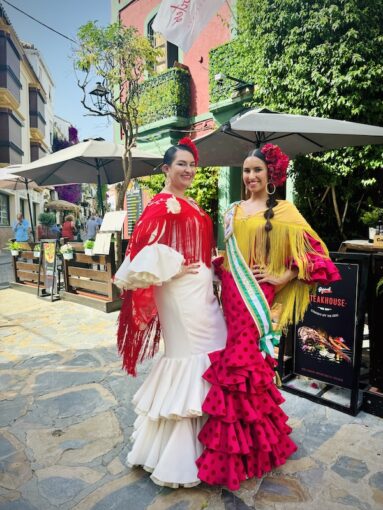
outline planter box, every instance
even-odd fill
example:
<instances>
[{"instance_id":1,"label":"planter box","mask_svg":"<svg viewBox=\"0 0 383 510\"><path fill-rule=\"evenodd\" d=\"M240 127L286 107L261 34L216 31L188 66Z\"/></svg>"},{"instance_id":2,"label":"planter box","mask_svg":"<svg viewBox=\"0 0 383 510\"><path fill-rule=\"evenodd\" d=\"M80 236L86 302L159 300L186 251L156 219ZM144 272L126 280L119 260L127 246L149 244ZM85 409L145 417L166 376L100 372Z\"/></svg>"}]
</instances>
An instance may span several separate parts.
<instances>
[{"instance_id":1,"label":"planter box","mask_svg":"<svg viewBox=\"0 0 383 510\"><path fill-rule=\"evenodd\" d=\"M110 251L108 255L99 255L93 253L91 257L85 253L85 249L82 243L73 242L73 260L64 260L63 264L64 272L65 291L63 295L65 299L86 305L94 307L108 313L121 307L120 291L113 283L113 278L115 270L114 246L111 242Z\"/></svg>"}]
</instances>

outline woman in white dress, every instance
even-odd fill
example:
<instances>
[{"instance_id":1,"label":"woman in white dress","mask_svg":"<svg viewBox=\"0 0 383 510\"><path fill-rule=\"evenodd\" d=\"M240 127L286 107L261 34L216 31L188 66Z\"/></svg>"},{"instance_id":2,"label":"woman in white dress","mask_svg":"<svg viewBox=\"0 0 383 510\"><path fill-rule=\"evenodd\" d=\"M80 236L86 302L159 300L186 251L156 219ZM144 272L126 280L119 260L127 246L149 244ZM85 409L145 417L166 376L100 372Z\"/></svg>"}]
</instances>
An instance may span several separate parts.
<instances>
[{"instance_id":1,"label":"woman in white dress","mask_svg":"<svg viewBox=\"0 0 383 510\"><path fill-rule=\"evenodd\" d=\"M226 341L226 328L222 313L213 292L213 272L211 262L213 235L211 219L195 202L184 195L193 180L198 162L197 150L191 140L185 138L165 152L163 170L166 175L166 183L162 192L155 196L145 209L135 228L125 260L116 275L115 283L124 289L124 303L119 317L118 346L123 358L123 366L131 375L136 375L136 364L154 355L158 348L160 334L164 340L165 352L155 363L149 375L133 399L137 418L133 435L133 446L127 460L129 465L138 465L151 472L151 478L157 484L172 487L191 487L200 483L195 462L203 450L197 436L205 420L201 407L210 386L201 376L210 365L208 353L222 349Z\"/></svg>"}]
</instances>

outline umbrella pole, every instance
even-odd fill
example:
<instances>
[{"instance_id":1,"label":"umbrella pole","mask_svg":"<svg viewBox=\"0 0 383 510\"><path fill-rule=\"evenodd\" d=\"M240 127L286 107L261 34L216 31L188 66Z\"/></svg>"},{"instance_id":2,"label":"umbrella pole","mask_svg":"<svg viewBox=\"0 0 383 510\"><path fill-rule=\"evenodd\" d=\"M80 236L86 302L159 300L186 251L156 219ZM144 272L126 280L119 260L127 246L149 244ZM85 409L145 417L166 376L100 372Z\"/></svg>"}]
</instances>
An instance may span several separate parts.
<instances>
[{"instance_id":1,"label":"umbrella pole","mask_svg":"<svg viewBox=\"0 0 383 510\"><path fill-rule=\"evenodd\" d=\"M254 134L256 134L256 138L255 145L257 149L259 149L261 145L261 144L264 140L262 136L257 132ZM262 134L264 134L263 132Z\"/></svg>"},{"instance_id":2,"label":"umbrella pole","mask_svg":"<svg viewBox=\"0 0 383 510\"><path fill-rule=\"evenodd\" d=\"M29 191L28 186L28 181L26 180L25 182L27 195L28 205L30 217L31 227L32 232L33 242L35 242L35 233L33 225L33 220L31 204Z\"/></svg>"},{"instance_id":3,"label":"umbrella pole","mask_svg":"<svg viewBox=\"0 0 383 510\"><path fill-rule=\"evenodd\" d=\"M104 217L105 212L104 209L104 205L102 195L101 181L100 172L100 167L98 159L96 161L97 174L98 186L97 194L98 192L99 201L101 208L102 217Z\"/></svg>"}]
</instances>

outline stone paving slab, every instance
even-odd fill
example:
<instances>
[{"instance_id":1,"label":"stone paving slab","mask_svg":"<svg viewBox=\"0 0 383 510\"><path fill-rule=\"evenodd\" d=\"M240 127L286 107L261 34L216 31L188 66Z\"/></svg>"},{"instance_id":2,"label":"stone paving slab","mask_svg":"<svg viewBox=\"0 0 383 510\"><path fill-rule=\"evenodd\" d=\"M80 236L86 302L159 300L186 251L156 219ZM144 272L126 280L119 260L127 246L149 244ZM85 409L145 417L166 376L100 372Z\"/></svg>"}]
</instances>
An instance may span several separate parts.
<instances>
[{"instance_id":1,"label":"stone paving slab","mask_svg":"<svg viewBox=\"0 0 383 510\"><path fill-rule=\"evenodd\" d=\"M31 357L47 353L57 356L68 349L91 349L95 346L100 347L109 347L113 345L117 316L117 312L108 314L80 305L63 301L52 302L45 298L38 298L34 295L13 289L0 290L1 305L0 310L0 333L2 341L0 347L0 363L13 362L19 361L28 364ZM36 362L45 363L44 359Z\"/></svg>"},{"instance_id":2,"label":"stone paving slab","mask_svg":"<svg viewBox=\"0 0 383 510\"><path fill-rule=\"evenodd\" d=\"M234 493L220 487L211 487L204 484L194 488L173 490L154 485L145 471L126 467L126 458L135 415L129 402L150 368L150 362L141 367L137 379L127 377L121 370L115 346L116 313L108 315L86 307L63 301L52 303L13 289L0 290L0 510L236 510L256 509L261 510L377 510L383 508L383 422L380 418L362 413L353 417L287 393L284 407L293 428L292 439L300 446L295 455L283 466L262 479L248 480Z\"/></svg>"}]
</instances>

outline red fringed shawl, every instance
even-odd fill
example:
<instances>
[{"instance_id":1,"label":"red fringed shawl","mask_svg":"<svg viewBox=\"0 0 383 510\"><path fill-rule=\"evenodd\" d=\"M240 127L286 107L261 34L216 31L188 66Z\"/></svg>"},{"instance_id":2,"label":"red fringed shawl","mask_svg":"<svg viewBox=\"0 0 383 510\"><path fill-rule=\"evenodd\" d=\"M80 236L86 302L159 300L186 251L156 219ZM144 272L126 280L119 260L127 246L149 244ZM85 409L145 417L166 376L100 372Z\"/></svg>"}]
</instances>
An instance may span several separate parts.
<instances>
[{"instance_id":1,"label":"red fringed shawl","mask_svg":"<svg viewBox=\"0 0 383 510\"><path fill-rule=\"evenodd\" d=\"M186 265L200 261L210 267L213 244L213 232L211 218L193 202L183 199L175 199L173 195L166 193L160 193L154 197L145 209L134 229L126 255L132 261L137 254L146 246L157 243L166 245L181 253L184 257ZM123 367L129 374L136 376L136 364L155 355L158 349L160 337L160 325L154 297L154 290L152 286L145 289L128 290L122 293L123 303L119 316L117 337L118 349L123 359Z\"/></svg>"}]
</instances>

